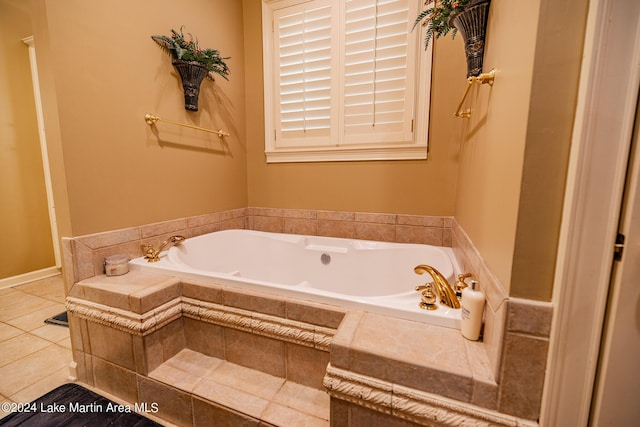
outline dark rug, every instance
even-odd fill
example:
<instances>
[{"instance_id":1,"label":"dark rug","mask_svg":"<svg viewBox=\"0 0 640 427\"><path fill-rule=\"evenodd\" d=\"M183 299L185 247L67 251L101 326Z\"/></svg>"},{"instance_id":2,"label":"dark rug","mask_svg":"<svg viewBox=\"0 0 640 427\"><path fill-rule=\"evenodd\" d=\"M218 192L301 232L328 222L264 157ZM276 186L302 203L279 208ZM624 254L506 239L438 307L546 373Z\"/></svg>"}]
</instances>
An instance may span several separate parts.
<instances>
[{"instance_id":1,"label":"dark rug","mask_svg":"<svg viewBox=\"0 0 640 427\"><path fill-rule=\"evenodd\" d=\"M68 327L68 316L66 311L49 318L44 321L45 323Z\"/></svg>"},{"instance_id":2,"label":"dark rug","mask_svg":"<svg viewBox=\"0 0 640 427\"><path fill-rule=\"evenodd\" d=\"M121 405L95 393L75 383L69 383L61 386L49 392L31 403L3 403L3 409L13 412L0 420L1 426L71 427L87 426L96 427L108 426L141 427L153 427L161 425L132 411L135 409L134 405Z\"/></svg>"}]
</instances>

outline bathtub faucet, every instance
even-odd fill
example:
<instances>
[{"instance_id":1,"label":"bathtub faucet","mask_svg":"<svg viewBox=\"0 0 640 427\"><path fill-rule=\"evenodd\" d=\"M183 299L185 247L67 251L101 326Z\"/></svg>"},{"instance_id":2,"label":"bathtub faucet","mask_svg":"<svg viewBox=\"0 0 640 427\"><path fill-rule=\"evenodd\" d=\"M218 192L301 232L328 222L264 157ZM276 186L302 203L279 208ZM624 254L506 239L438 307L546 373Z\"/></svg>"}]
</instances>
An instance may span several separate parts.
<instances>
[{"instance_id":1,"label":"bathtub faucet","mask_svg":"<svg viewBox=\"0 0 640 427\"><path fill-rule=\"evenodd\" d=\"M149 262L155 262L159 261L159 255L161 251L165 249L168 245L169 247L180 243L187 239L183 236L179 235L175 235L170 237L166 240L161 243L157 249L154 249L152 245L142 245L142 249L144 253L144 258Z\"/></svg>"},{"instance_id":2,"label":"bathtub faucet","mask_svg":"<svg viewBox=\"0 0 640 427\"><path fill-rule=\"evenodd\" d=\"M428 273L433 278L433 285L440 300L440 302L452 308L460 308L460 304L453 289L444 276L436 269L428 265L419 265L414 268L414 272L418 274ZM415 291L420 291L427 288L424 286L418 286Z\"/></svg>"}]
</instances>

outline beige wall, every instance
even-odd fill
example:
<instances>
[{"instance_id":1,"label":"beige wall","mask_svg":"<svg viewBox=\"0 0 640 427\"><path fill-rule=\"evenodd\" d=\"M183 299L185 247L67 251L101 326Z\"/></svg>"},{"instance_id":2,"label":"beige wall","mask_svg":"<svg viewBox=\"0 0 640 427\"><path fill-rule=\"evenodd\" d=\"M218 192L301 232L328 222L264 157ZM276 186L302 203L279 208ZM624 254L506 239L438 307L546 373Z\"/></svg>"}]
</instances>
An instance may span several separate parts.
<instances>
[{"instance_id":1,"label":"beige wall","mask_svg":"<svg viewBox=\"0 0 640 427\"><path fill-rule=\"evenodd\" d=\"M61 235L80 235L246 206L246 162L242 6L241 2L201 0L186 3L174 1L131 1L89 2L78 0L34 0L33 5L37 36L36 45L45 61L42 78L48 95L45 106L50 118L57 116L59 134L51 139L63 158L66 185L69 229ZM179 29L181 25L199 39L201 47L218 48L224 56L230 56L231 81L203 82L198 113L188 112L184 109L182 88L168 56L150 39L150 35L169 34L171 28ZM232 134L223 144L215 135L159 123L153 130L142 119L147 112L169 119L213 129L225 129Z\"/></svg>"},{"instance_id":2,"label":"beige wall","mask_svg":"<svg viewBox=\"0 0 640 427\"><path fill-rule=\"evenodd\" d=\"M526 141L513 263L510 296L551 301L557 247L560 229L563 199L577 97L588 6L588 0L568 0L561 9L555 1L542 1L537 37Z\"/></svg>"},{"instance_id":3,"label":"beige wall","mask_svg":"<svg viewBox=\"0 0 640 427\"><path fill-rule=\"evenodd\" d=\"M551 0L520 1L492 0L484 70L497 69L495 85L475 87L469 101L474 113L470 121L452 117L466 84L462 39L441 38L435 43L432 88L429 160L421 161L265 164L264 155L260 0L190 2L188 8L178 1L117 1L106 4L76 0L33 0L36 31L43 46L45 91L48 95L48 132L53 132L59 191L69 202L61 203L63 235L79 235L233 208L251 206L401 213L429 215L455 215L488 264L511 295L549 301L572 121L587 0L572 0L572 8L560 8ZM199 114L183 110L181 88L168 59L148 37L152 34L165 34L183 24L200 39L202 46L214 47L231 56L231 82L221 80L205 88ZM146 112L207 127L228 129L233 134L225 148L213 137L159 123L155 132L141 120Z\"/></svg>"},{"instance_id":4,"label":"beige wall","mask_svg":"<svg viewBox=\"0 0 640 427\"><path fill-rule=\"evenodd\" d=\"M523 160L525 147L535 48L538 12L540 1L515 2L507 0L496 0L491 3L484 64L485 71L495 68L497 73L493 86L485 85L474 87L469 104L472 108L472 117L463 124L464 141L461 152L456 218L468 234L494 273L509 292L517 220Z\"/></svg>"},{"instance_id":5,"label":"beige wall","mask_svg":"<svg viewBox=\"0 0 640 427\"><path fill-rule=\"evenodd\" d=\"M429 159L424 161L387 161L267 164L264 155L263 84L262 69L261 4L261 0L244 0L247 75L246 80L247 93L251 101L247 103L247 117L251 117L247 128L248 197L250 206L403 213L412 214L453 215L455 208L456 181L459 143L456 133L450 131L456 122L453 116L459 94L464 90L464 59L457 55L440 55L434 62L433 92L431 118L431 131ZM462 50L462 44L456 48Z\"/></svg>"},{"instance_id":6,"label":"beige wall","mask_svg":"<svg viewBox=\"0 0 640 427\"><path fill-rule=\"evenodd\" d=\"M485 56L485 71L495 67L497 74L493 87L478 87L473 116L468 125L463 145L458 186L456 217L511 296L549 301L551 297L566 171L577 92L582 44L586 22L587 0L572 0L571 7L560 7L552 0L517 2L506 0L492 0Z\"/></svg>"},{"instance_id":7,"label":"beige wall","mask_svg":"<svg viewBox=\"0 0 640 427\"><path fill-rule=\"evenodd\" d=\"M55 264L50 230L43 171L28 53L28 47L20 40L32 34L28 3L18 0L0 0L0 202L0 233L3 237L3 243L0 248L0 279L50 267Z\"/></svg>"}]
</instances>

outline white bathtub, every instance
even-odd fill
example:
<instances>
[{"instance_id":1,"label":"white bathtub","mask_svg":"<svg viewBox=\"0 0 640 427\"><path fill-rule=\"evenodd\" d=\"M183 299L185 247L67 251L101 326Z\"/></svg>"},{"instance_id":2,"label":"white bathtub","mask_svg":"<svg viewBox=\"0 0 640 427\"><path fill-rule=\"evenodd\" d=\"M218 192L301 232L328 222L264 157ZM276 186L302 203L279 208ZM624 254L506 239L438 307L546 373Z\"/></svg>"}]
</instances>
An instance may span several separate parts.
<instances>
[{"instance_id":1,"label":"white bathtub","mask_svg":"<svg viewBox=\"0 0 640 427\"><path fill-rule=\"evenodd\" d=\"M429 311L419 308L420 294L414 288L431 280L429 275L417 275L413 269L420 264L427 264L437 268L452 285L459 270L450 248L416 244L405 244L274 233L245 230L226 230L190 238L162 253L158 262L149 263L141 257L130 261L131 270L155 271L241 289L265 292L287 297L320 302L452 328L460 328L460 311L440 304L437 310Z\"/></svg>"}]
</instances>

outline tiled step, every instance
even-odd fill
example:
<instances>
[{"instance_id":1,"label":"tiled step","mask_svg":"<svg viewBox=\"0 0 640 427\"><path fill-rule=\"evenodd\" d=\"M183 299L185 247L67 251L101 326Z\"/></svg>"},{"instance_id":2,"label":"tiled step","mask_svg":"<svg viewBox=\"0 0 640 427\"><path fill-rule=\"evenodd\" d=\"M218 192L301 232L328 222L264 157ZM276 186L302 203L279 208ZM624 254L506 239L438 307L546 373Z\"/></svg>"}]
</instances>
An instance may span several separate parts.
<instances>
[{"instance_id":1,"label":"tiled step","mask_svg":"<svg viewBox=\"0 0 640 427\"><path fill-rule=\"evenodd\" d=\"M149 377L205 400L263 422L278 426L329 427L329 409L330 399L326 392L298 384L294 382L199 353L188 349L184 349L150 373Z\"/></svg>"}]
</instances>

